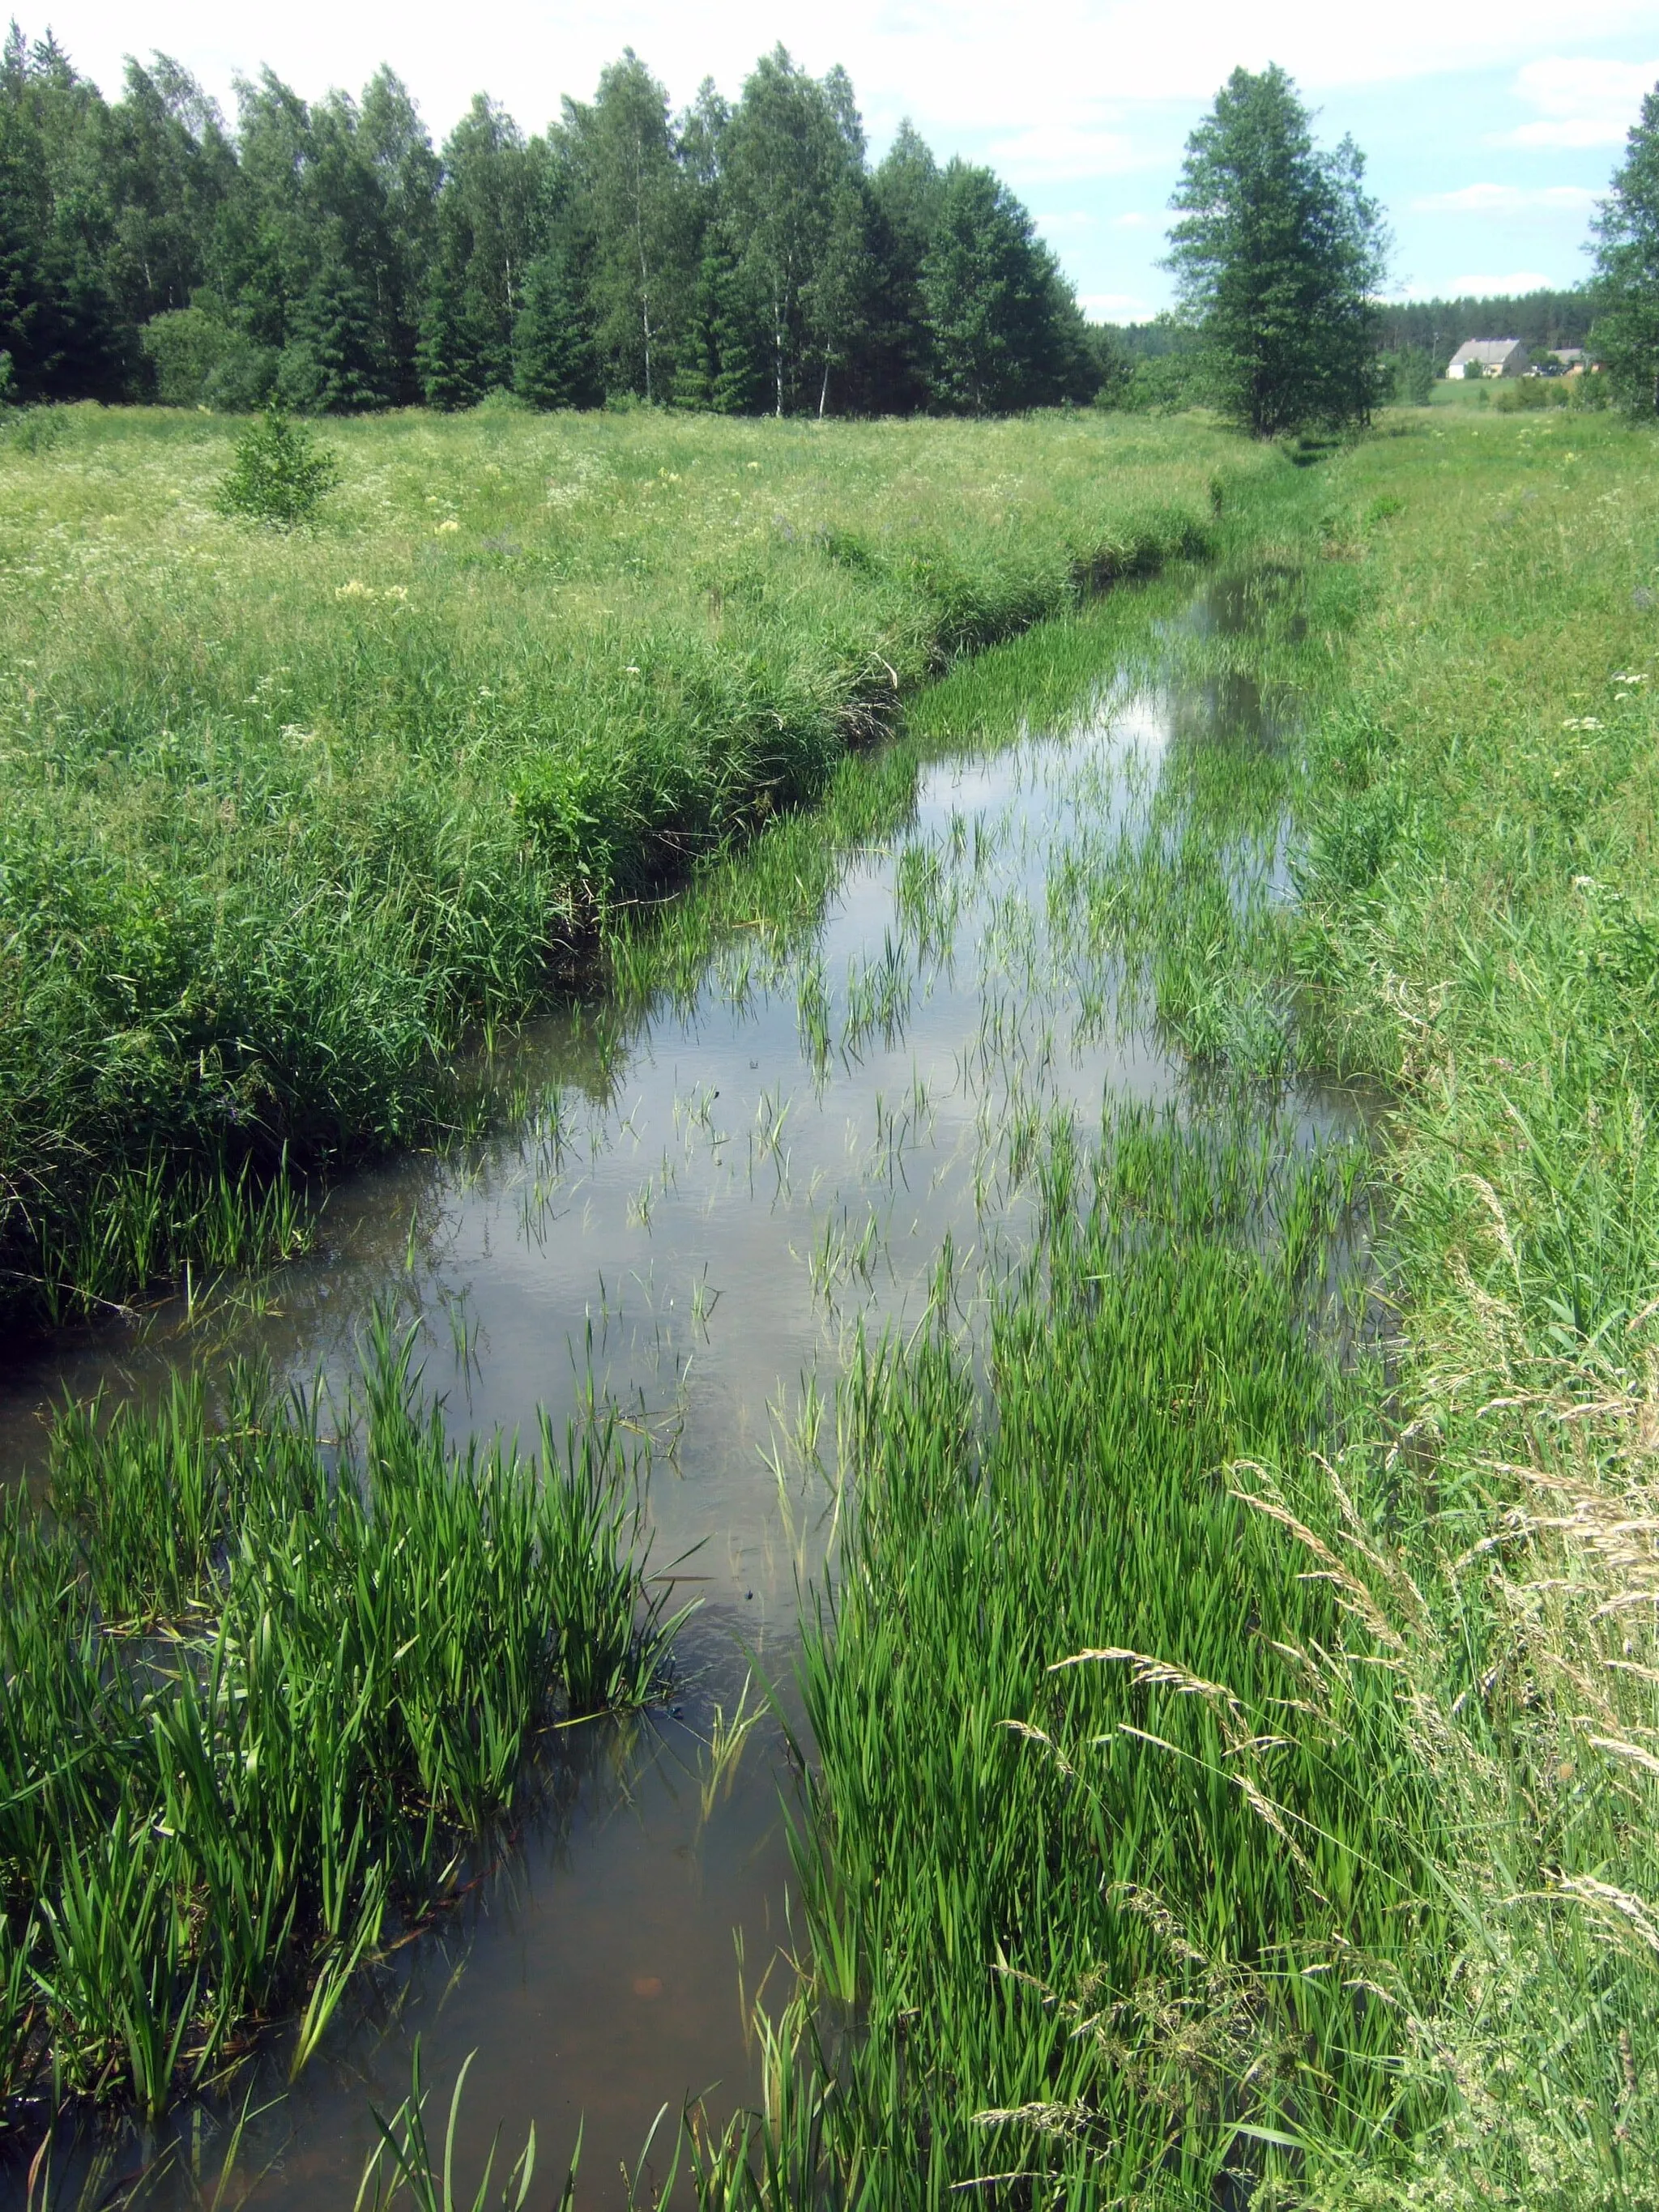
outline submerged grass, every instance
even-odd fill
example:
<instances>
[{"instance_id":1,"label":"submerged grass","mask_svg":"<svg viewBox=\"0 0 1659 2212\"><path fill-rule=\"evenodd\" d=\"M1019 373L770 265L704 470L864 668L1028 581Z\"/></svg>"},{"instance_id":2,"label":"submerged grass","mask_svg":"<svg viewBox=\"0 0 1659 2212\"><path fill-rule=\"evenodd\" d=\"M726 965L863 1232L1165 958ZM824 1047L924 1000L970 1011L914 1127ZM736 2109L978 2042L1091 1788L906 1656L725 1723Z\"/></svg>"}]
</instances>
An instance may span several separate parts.
<instances>
[{"instance_id":1,"label":"submerged grass","mask_svg":"<svg viewBox=\"0 0 1659 2212\"><path fill-rule=\"evenodd\" d=\"M808 1640L803 1683L817 1759L797 1859L819 1979L819 2051L837 2012L851 2029L811 2092L822 2105L821 2171L797 2188L874 2204L940 2201L963 2185L1081 2202L1199 2202L1277 2163L1273 2149L1333 2133L1369 2150L1423 2124L1398 2085L1400 1961L1438 1940L1440 1915L1421 1877L1439 1824L1394 1693L1392 1638L1360 1576L1336 1559L1366 1539L1309 1448L1328 1439L1346 1382L1314 1319L1328 1256L1347 1227L1341 1175L1319 1152L1301 1156L1251 1103L1200 1121L1121 1109L1091 1148L1060 1122L1044 1148L1040 1255L993 1308L990 1403L982 1408L945 1337L866 1362L852 1379L861 1446L859 1515L829 1615Z\"/></svg>"},{"instance_id":2,"label":"submerged grass","mask_svg":"<svg viewBox=\"0 0 1659 2212\"><path fill-rule=\"evenodd\" d=\"M437 1413L417 1413L410 1345L381 1321L369 1344L347 1438L325 1441L316 1407L279 1398L258 1372L234 1371L216 1420L201 1381L179 1382L159 1413L71 1408L54 1431L49 1516L15 1494L0 1524L0 1878L4 1889L0 2128L14 2128L36 2102L118 2100L155 2118L182 2087L212 2079L267 2022L296 2017L292 2066L307 2063L352 1977L401 1919L415 1925L452 1891L467 1853L522 1794L533 1741L550 1722L636 1702L651 1692L672 1627L646 1595L635 1556L637 1495L622 1440L601 1419L528 1460L501 1441L453 1450Z\"/></svg>"},{"instance_id":3,"label":"submerged grass","mask_svg":"<svg viewBox=\"0 0 1659 2212\"><path fill-rule=\"evenodd\" d=\"M287 1199L266 1218L268 1188L365 1149L405 1142L465 1113L452 1071L456 1044L526 1014L571 945L697 859L824 787L847 749L891 728L902 702L955 659L1073 605L1089 589L1202 550L1227 488L1275 467L1210 429L1065 415L999 425L740 423L659 416L543 419L507 411L341 424L336 520L311 533L262 535L215 511L233 428L203 416L70 410L51 448L6 456L0 489L0 1284L10 1307L53 1320L174 1276L186 1261L232 1265L299 1233Z\"/></svg>"}]
</instances>

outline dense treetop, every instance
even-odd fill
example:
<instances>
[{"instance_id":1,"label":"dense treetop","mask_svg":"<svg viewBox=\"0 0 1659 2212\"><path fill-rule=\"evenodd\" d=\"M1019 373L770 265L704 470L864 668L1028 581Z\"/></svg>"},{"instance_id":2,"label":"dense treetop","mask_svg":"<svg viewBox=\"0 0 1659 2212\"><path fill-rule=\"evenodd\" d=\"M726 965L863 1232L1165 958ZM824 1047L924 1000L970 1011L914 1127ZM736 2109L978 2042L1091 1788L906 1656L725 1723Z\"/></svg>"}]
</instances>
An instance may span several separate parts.
<instances>
[{"instance_id":1,"label":"dense treetop","mask_svg":"<svg viewBox=\"0 0 1659 2212\"><path fill-rule=\"evenodd\" d=\"M1659 85L1644 97L1638 119L1628 135L1626 158L1614 176L1596 222L1597 272L1605 307L1594 332L1615 390L1628 409L1650 416L1659 411Z\"/></svg>"},{"instance_id":2,"label":"dense treetop","mask_svg":"<svg viewBox=\"0 0 1659 2212\"><path fill-rule=\"evenodd\" d=\"M1384 234L1352 143L1321 151L1291 82L1279 69L1235 72L1188 144L1170 240L1179 307L1142 326L1090 325L1023 204L990 169L936 157L908 121L873 166L847 73L811 77L781 46L758 61L732 104L708 80L682 112L631 49L536 137L482 94L436 148L404 84L383 67L355 99L337 90L308 103L269 70L238 83L234 126L174 61L127 62L120 97L107 101L50 36L30 44L15 23L0 52L0 400L140 399L242 410L276 399L304 412L467 406L499 390L543 409L625 398L730 413L998 413L1073 400L1162 409L1208 401L1255 432L1359 422L1384 392L1432 380L1466 337L1517 337L1534 347L1596 344L1627 404L1650 410L1659 396L1659 91L1649 97L1599 223L1596 276L1589 286L1502 299L1381 302Z\"/></svg>"},{"instance_id":3,"label":"dense treetop","mask_svg":"<svg viewBox=\"0 0 1659 2212\"><path fill-rule=\"evenodd\" d=\"M338 91L309 104L269 71L239 83L234 128L173 61L129 62L120 98L107 102L50 37L30 46L15 24L0 59L0 387L20 398L139 398L241 409L275 397L305 410L335 411L420 403L451 409L506 388L538 406L591 404L613 394L736 412L1000 411L1091 397L1100 380L1080 310L1026 211L991 172L954 161L943 169L908 125L872 169L851 82L841 69L814 80L779 48L759 61L732 106L707 82L689 109L672 115L663 87L630 50L604 71L591 102L574 101L538 137L482 94L436 149L404 85L383 68L355 100Z\"/></svg>"},{"instance_id":4,"label":"dense treetop","mask_svg":"<svg viewBox=\"0 0 1659 2212\"><path fill-rule=\"evenodd\" d=\"M1256 435L1362 423L1379 395L1376 301L1385 272L1386 240L1378 208L1363 190L1363 159L1350 139L1325 152L1314 145L1310 118L1287 74L1273 64L1259 74L1236 69L1190 137L1177 190L1167 265L1176 276L1183 319L1193 329L1208 392L1226 415Z\"/></svg>"}]
</instances>

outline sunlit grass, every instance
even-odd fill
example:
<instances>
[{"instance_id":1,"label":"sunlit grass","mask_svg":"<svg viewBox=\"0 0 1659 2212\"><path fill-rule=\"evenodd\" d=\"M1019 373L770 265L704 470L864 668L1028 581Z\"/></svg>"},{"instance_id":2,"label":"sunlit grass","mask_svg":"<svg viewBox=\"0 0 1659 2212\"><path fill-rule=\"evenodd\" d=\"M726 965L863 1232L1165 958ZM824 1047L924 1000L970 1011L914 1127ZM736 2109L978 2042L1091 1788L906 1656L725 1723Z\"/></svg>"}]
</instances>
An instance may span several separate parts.
<instances>
[{"instance_id":1,"label":"sunlit grass","mask_svg":"<svg viewBox=\"0 0 1659 2212\"><path fill-rule=\"evenodd\" d=\"M457 1043L522 1017L597 924L826 785L847 750L892 728L902 701L953 659L1206 543L1216 471L1272 471L1212 430L1062 415L994 425L762 423L649 415L565 419L487 409L451 422L416 415L333 427L343 480L317 530L281 534L228 521L214 504L234 428L204 416L65 410L56 438L0 449L0 1125L5 1176L0 1257L12 1302L51 1318L163 1281L184 1263L236 1264L292 1232L257 1215L265 1185L367 1149L405 1142L465 1115L450 1070Z\"/></svg>"},{"instance_id":2,"label":"sunlit grass","mask_svg":"<svg viewBox=\"0 0 1659 2212\"><path fill-rule=\"evenodd\" d=\"M270 2021L291 2021L295 2072L312 2056L350 1980L401 1923L417 1925L452 1893L469 1850L523 1793L535 1740L552 1721L636 1704L653 1691L672 1626L645 1593L635 1550L638 1498L628 1452L603 1418L528 1459L501 1439L458 1450L416 1401L409 1338L381 1321L367 1353L343 1443L325 1440L321 1406L285 1402L258 1374L234 1371L216 1419L202 1379L180 1382L156 1414L71 1408L53 1433L50 1516L15 1493L0 1523L0 1876L5 1902L0 2134L40 2102L118 2101L157 2118L180 2089L211 2080Z\"/></svg>"}]
</instances>

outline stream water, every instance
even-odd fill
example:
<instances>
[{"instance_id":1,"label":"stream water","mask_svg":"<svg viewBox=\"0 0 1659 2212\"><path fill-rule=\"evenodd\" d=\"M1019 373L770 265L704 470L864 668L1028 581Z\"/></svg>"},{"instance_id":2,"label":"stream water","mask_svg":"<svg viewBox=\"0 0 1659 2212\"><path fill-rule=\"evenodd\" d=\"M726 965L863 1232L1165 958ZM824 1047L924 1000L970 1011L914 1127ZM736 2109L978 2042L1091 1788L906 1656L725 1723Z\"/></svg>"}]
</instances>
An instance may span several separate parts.
<instances>
[{"instance_id":1,"label":"stream water","mask_svg":"<svg viewBox=\"0 0 1659 2212\"><path fill-rule=\"evenodd\" d=\"M171 2145L146 2201L179 2208L212 2199L226 2113L252 2100L234 2192L264 2207L350 2205L381 2112L405 2094L416 2037L441 2124L458 2066L476 2050L460 2140L473 2161L499 2124L509 2162L534 2121L542 2174L562 2175L581 2123L581 2202L616 2204L659 2108L702 2094L726 2110L759 2094L748 2004L786 1990L791 1948L782 1729L768 1713L732 1768L713 1776L707 1742L762 1672L779 1685L786 1709L801 1595L821 1584L844 1500L836 1435L836 1382L859 1335L907 1330L929 1306L947 1237L962 1322L1024 1246L1023 1140L1058 1109L1096 1127L1104 1098L1177 1099L1185 1073L1121 1005L1111 959L1083 963L1048 896L1055 854L1080 836L1110 839L1146 807L1170 744L1272 742L1248 681L1130 690L1107 670L1065 726L936 757L902 830L848 855L814 942L780 959L764 928L737 932L718 949L694 1000L624 1017L590 1006L537 1027L514 1049L512 1077L533 1103L514 1124L458 1158L411 1158L357 1176L333 1194L315 1249L262 1284L58 1346L0 1379L0 1474L28 1480L45 1460L45 1410L65 1391L150 1394L179 1364L260 1350L295 1378L339 1388L373 1302L391 1297L421 1321L424 1388L444 1395L452 1430L532 1429L538 1405L560 1425L592 1391L616 1401L648 1444L651 1559L701 1607L681 1636L672 1705L623 1727L599 1723L571 1738L542 1800L452 1913L394 1957L290 2092L277 2050L229 2087L229 2106L185 2113L170 2135L64 2145L63 2173L129 2175ZM1341 1126L1352 1107L1312 1090L1274 1103L1310 1133ZM0 2201L24 2202L22 2174L0 2171ZM1233 602L1210 594L1194 618L1224 621Z\"/></svg>"}]
</instances>

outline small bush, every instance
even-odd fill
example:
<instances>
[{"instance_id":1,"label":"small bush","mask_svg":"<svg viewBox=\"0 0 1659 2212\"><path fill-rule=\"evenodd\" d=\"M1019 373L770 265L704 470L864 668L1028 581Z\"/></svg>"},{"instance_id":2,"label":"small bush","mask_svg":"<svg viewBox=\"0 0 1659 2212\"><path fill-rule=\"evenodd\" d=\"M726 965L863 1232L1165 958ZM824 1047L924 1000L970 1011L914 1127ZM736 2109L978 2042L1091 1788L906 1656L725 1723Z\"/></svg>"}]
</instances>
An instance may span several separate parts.
<instances>
[{"instance_id":1,"label":"small bush","mask_svg":"<svg viewBox=\"0 0 1659 2212\"><path fill-rule=\"evenodd\" d=\"M1392 398L1395 404L1427 407L1431 403L1437 377L1433 356L1424 349L1408 346L1399 349L1386 363Z\"/></svg>"},{"instance_id":2,"label":"small bush","mask_svg":"<svg viewBox=\"0 0 1659 2212\"><path fill-rule=\"evenodd\" d=\"M1571 403L1572 392L1565 379L1537 377L1502 384L1493 402L1498 410L1505 413L1540 411L1548 409L1566 407Z\"/></svg>"},{"instance_id":3,"label":"small bush","mask_svg":"<svg viewBox=\"0 0 1659 2212\"><path fill-rule=\"evenodd\" d=\"M338 460L329 448L319 446L307 427L273 404L252 424L238 442L234 460L220 488L219 502L222 511L290 529L313 519L321 501L339 480Z\"/></svg>"}]
</instances>

